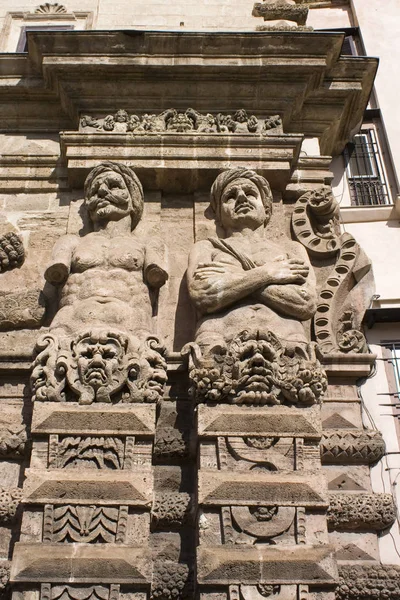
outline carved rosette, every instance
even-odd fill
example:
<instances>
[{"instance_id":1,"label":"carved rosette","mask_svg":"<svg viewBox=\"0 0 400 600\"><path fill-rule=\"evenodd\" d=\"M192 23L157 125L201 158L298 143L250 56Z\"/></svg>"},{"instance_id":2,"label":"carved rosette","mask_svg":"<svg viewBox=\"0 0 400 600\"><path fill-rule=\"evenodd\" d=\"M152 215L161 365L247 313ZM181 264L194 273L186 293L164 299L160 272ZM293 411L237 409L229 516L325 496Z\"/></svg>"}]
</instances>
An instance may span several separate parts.
<instances>
[{"instance_id":1,"label":"carved rosette","mask_svg":"<svg viewBox=\"0 0 400 600\"><path fill-rule=\"evenodd\" d=\"M270 405L285 404L308 406L320 402L327 387L326 375L315 354L315 345L311 343L306 347L285 348L272 332L253 334L243 330L227 347L219 347L206 356L202 355L200 347L193 343L185 348L184 352L191 352L190 376L197 402L229 402L234 404L255 405Z\"/></svg>"},{"instance_id":2,"label":"carved rosette","mask_svg":"<svg viewBox=\"0 0 400 600\"><path fill-rule=\"evenodd\" d=\"M382 435L379 431L371 430L357 430L333 429L324 431L321 442L321 459L323 464L363 464L368 465L373 464L382 458L385 452L385 444L383 440Z\"/></svg>"},{"instance_id":3,"label":"carved rosette","mask_svg":"<svg viewBox=\"0 0 400 600\"><path fill-rule=\"evenodd\" d=\"M156 495L152 510L152 520L154 528L159 529L176 529L188 524L192 521L193 513L192 497L187 493L165 493Z\"/></svg>"},{"instance_id":4,"label":"carved rosette","mask_svg":"<svg viewBox=\"0 0 400 600\"><path fill-rule=\"evenodd\" d=\"M343 531L381 531L389 527L394 523L396 516L396 509L393 498L391 494L344 493L335 493L330 495L330 504L327 516L329 527L334 530Z\"/></svg>"},{"instance_id":5,"label":"carved rosette","mask_svg":"<svg viewBox=\"0 0 400 600\"><path fill-rule=\"evenodd\" d=\"M121 109L103 118L98 118L88 115L82 116L80 123L81 129L121 133L129 132L134 134L153 133L201 133L205 134L216 133L229 134L236 133L268 135L270 133L282 133L282 122L279 115L269 116L265 119L260 119L254 115L250 115L243 109L239 109L233 114L203 114L190 107L184 113L171 108L166 110L159 114L130 115L126 110Z\"/></svg>"},{"instance_id":6,"label":"carved rosette","mask_svg":"<svg viewBox=\"0 0 400 600\"><path fill-rule=\"evenodd\" d=\"M141 344L126 334L106 329L92 329L73 338L58 339L54 334L44 334L36 343L36 357L33 364L31 383L34 401L77 401L81 404L90 404L94 402L156 402L162 398L166 377L166 362L164 356L164 348L157 337L149 336Z\"/></svg>"}]
</instances>

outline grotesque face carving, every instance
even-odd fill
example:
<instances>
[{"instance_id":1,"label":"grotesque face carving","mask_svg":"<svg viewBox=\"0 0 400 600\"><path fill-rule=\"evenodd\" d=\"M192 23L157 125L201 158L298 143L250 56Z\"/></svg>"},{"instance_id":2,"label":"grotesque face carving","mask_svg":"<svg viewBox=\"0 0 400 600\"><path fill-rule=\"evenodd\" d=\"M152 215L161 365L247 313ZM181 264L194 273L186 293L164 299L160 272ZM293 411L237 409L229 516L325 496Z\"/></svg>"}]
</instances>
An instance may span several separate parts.
<instances>
[{"instance_id":1,"label":"grotesque face carving","mask_svg":"<svg viewBox=\"0 0 400 600\"><path fill-rule=\"evenodd\" d=\"M90 403L94 400L101 402L110 402L110 396L121 388L124 384L126 377L125 360L126 350L124 342L120 336L103 335L92 333L79 339L73 347L73 354L76 366L76 379L73 386L81 393L80 403Z\"/></svg>"},{"instance_id":2,"label":"grotesque face carving","mask_svg":"<svg viewBox=\"0 0 400 600\"><path fill-rule=\"evenodd\" d=\"M129 215L132 210L132 204L130 194L123 177L118 173L111 170L108 170L95 177L90 186L86 202L89 214L93 222L110 221L117 221Z\"/></svg>"},{"instance_id":3,"label":"grotesque face carving","mask_svg":"<svg viewBox=\"0 0 400 600\"><path fill-rule=\"evenodd\" d=\"M254 230L263 225L266 220L267 216L261 195L257 186L250 180L246 178L237 178L226 186L222 194L221 203L221 210L220 217L223 228L227 231L235 231L247 228Z\"/></svg>"}]
</instances>

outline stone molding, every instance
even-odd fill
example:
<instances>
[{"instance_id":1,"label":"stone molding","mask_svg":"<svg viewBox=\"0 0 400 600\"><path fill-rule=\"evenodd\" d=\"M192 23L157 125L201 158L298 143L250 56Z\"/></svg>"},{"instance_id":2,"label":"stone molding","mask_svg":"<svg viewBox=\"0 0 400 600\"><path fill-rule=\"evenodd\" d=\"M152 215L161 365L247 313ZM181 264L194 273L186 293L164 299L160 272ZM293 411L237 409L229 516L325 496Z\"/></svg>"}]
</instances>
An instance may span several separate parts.
<instances>
[{"instance_id":1,"label":"stone molding","mask_svg":"<svg viewBox=\"0 0 400 600\"><path fill-rule=\"evenodd\" d=\"M372 430L342 429L323 430L321 442L321 459L323 464L360 464L369 465L373 464L382 458L385 452L385 444L383 440L382 435L379 431Z\"/></svg>"},{"instance_id":2,"label":"stone molding","mask_svg":"<svg viewBox=\"0 0 400 600\"><path fill-rule=\"evenodd\" d=\"M327 517L329 528L339 531L381 531L388 528L394 523L396 516L396 509L393 498L391 494L345 493L333 493L329 495L330 504Z\"/></svg>"}]
</instances>

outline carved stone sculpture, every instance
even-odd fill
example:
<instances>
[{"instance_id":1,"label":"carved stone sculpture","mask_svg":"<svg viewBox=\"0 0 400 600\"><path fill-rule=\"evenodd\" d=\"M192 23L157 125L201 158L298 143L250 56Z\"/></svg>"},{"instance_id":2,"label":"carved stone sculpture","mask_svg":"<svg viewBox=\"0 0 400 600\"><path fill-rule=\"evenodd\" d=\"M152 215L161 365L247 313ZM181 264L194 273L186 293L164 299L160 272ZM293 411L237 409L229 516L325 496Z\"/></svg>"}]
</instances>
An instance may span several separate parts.
<instances>
[{"instance_id":1,"label":"carved stone sculpture","mask_svg":"<svg viewBox=\"0 0 400 600\"><path fill-rule=\"evenodd\" d=\"M314 347L301 322L313 317L316 307L316 294L315 277L306 253L301 245L288 239L278 244L268 239L268 225L272 209L272 195L268 182L254 172L243 168L238 168L221 173L214 182L211 192L211 205L215 212L217 224L224 230L225 238L212 238L196 243L189 258L188 285L191 298L200 316L196 336L196 343L185 349L192 354L191 375L198 399L202 401L228 401L247 404L277 404L282 403L310 405L319 401L326 388L326 376L317 359Z\"/></svg>"},{"instance_id":2,"label":"carved stone sculpture","mask_svg":"<svg viewBox=\"0 0 400 600\"><path fill-rule=\"evenodd\" d=\"M38 339L32 377L34 400L64 401L77 398L81 404L116 401L155 401L161 397L166 377L166 365L163 356L164 349L157 336L152 335L152 316L158 290L167 280L162 244L153 237L145 241L133 231L141 219L143 208L143 192L141 184L132 170L125 166L112 163L103 163L91 171L85 183L85 205L94 230L81 238L75 235L64 235L54 246L52 261L44 273L48 282L60 288L60 307L50 327L50 332Z\"/></svg>"}]
</instances>

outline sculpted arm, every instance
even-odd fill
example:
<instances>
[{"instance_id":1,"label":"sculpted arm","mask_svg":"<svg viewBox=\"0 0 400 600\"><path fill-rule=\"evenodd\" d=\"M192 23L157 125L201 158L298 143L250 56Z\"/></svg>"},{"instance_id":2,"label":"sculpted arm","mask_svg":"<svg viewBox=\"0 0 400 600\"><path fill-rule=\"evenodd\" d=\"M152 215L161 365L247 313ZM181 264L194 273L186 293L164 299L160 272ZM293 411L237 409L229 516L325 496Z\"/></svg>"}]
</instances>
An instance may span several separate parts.
<instances>
[{"instance_id":1,"label":"sculpted arm","mask_svg":"<svg viewBox=\"0 0 400 600\"><path fill-rule=\"evenodd\" d=\"M67 281L70 272L72 255L75 248L78 243L79 239L76 235L69 234L61 237L56 243L53 248L51 260L45 271L44 276L48 282L56 286L61 285Z\"/></svg>"},{"instance_id":2,"label":"sculpted arm","mask_svg":"<svg viewBox=\"0 0 400 600\"><path fill-rule=\"evenodd\" d=\"M242 267L220 262L212 262L212 253L213 247L209 241L201 241L196 244L190 254L187 275L189 293L194 304L199 311L204 314L216 312L237 302L263 287L275 281L275 276L271 269L267 270L264 266L244 271Z\"/></svg>"},{"instance_id":3,"label":"sculpted arm","mask_svg":"<svg viewBox=\"0 0 400 600\"><path fill-rule=\"evenodd\" d=\"M307 274L302 282L290 283L283 285L270 285L260 292L260 299L266 304L272 308L285 315L302 320L306 320L312 317L315 313L317 301L316 282L314 270L310 264L306 250L301 244L294 242L292 248L292 255L296 255L306 266L308 270Z\"/></svg>"}]
</instances>

